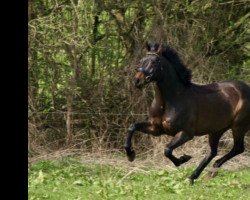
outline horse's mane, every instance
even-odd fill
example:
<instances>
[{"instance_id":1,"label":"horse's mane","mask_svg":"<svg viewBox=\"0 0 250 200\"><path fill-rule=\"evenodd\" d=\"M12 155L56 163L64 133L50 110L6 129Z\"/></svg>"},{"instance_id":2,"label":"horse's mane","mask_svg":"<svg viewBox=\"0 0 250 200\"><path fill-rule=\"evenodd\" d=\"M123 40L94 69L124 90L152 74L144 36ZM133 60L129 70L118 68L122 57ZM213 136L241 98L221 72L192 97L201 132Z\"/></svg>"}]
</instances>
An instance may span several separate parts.
<instances>
[{"instance_id":1,"label":"horse's mane","mask_svg":"<svg viewBox=\"0 0 250 200\"><path fill-rule=\"evenodd\" d=\"M178 54L174 49L169 46L165 44L161 45L157 43L149 43L148 46L148 51L154 51L154 52L158 50L158 48L161 48L162 55L172 64L180 80L184 85L185 86L190 86L191 84L192 73L191 70L186 67L186 65L184 65Z\"/></svg>"}]
</instances>

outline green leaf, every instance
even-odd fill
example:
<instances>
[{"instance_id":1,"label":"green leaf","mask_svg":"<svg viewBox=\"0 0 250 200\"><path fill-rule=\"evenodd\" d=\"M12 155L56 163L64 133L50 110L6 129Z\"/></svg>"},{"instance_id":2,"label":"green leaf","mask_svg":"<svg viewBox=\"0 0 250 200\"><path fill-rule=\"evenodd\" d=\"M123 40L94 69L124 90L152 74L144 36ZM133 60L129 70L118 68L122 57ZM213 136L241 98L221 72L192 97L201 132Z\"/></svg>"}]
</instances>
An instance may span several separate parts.
<instances>
[{"instance_id":1,"label":"green leaf","mask_svg":"<svg viewBox=\"0 0 250 200\"><path fill-rule=\"evenodd\" d=\"M78 181L74 181L73 184L73 185L77 185L82 186L84 185L82 181L80 180L76 180Z\"/></svg>"}]
</instances>

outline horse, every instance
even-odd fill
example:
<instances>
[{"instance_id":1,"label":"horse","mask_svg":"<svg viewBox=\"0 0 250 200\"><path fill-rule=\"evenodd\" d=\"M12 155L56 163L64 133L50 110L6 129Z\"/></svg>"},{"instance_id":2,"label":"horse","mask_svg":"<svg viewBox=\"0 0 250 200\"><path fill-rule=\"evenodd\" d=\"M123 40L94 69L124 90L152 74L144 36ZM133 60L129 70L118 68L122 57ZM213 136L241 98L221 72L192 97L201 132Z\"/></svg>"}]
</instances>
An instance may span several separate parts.
<instances>
[{"instance_id":1,"label":"horse","mask_svg":"<svg viewBox=\"0 0 250 200\"><path fill-rule=\"evenodd\" d=\"M183 62L175 49L166 44L152 42L147 44L147 54L141 59L133 80L135 87L141 89L152 81L154 84L154 98L149 109L147 120L131 124L128 129L126 141L124 147L128 160L132 162L135 158L135 152L131 144L132 135L137 131L155 136L167 135L172 137L171 141L165 147L164 154L177 167L191 159L191 156L185 154L179 157L173 156L173 150L191 140L196 136L208 135L208 142L210 147L210 151L200 163L198 166L188 178L192 185L204 169L217 154L217 150L220 139L224 132L231 128L234 142L233 147L226 155L215 161L213 165L214 172L210 173L213 178L217 173L217 170L227 161L235 156L244 152L244 137L250 129L250 88L245 82L234 80L229 80L217 82L205 85L196 84L192 82L192 73Z\"/></svg>"}]
</instances>

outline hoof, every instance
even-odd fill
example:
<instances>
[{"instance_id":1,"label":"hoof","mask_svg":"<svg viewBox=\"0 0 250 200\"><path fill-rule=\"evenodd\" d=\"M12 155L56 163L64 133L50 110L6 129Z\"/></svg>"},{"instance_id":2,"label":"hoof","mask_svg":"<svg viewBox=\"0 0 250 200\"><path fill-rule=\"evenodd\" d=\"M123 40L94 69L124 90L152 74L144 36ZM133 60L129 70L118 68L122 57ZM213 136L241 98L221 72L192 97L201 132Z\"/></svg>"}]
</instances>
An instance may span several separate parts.
<instances>
[{"instance_id":1,"label":"hoof","mask_svg":"<svg viewBox=\"0 0 250 200\"><path fill-rule=\"evenodd\" d=\"M216 177L218 174L218 169L220 168L216 168L215 167L211 168L209 172L209 176L212 178Z\"/></svg>"},{"instance_id":2,"label":"hoof","mask_svg":"<svg viewBox=\"0 0 250 200\"><path fill-rule=\"evenodd\" d=\"M218 172L214 172L210 174L210 177L213 178L217 176L218 174Z\"/></svg>"},{"instance_id":3,"label":"hoof","mask_svg":"<svg viewBox=\"0 0 250 200\"><path fill-rule=\"evenodd\" d=\"M135 152L133 149L128 155L127 153L128 160L131 162L133 162L135 158Z\"/></svg>"},{"instance_id":4,"label":"hoof","mask_svg":"<svg viewBox=\"0 0 250 200\"><path fill-rule=\"evenodd\" d=\"M192 157L188 155L184 155L179 158L180 162L180 164L184 163L190 160Z\"/></svg>"},{"instance_id":5,"label":"hoof","mask_svg":"<svg viewBox=\"0 0 250 200\"><path fill-rule=\"evenodd\" d=\"M194 183L194 179L190 177L188 178L189 180L190 185L193 185Z\"/></svg>"}]
</instances>

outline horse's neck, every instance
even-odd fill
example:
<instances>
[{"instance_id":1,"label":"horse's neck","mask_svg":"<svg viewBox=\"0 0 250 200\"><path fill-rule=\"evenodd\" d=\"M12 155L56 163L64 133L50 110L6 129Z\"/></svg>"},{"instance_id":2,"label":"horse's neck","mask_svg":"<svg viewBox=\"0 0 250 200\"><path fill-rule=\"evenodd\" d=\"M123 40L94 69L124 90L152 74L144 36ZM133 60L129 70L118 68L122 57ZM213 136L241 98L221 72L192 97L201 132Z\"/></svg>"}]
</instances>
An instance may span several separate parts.
<instances>
[{"instance_id":1,"label":"horse's neck","mask_svg":"<svg viewBox=\"0 0 250 200\"><path fill-rule=\"evenodd\" d=\"M184 86L177 80L173 79L179 77L166 77L161 81L157 82L154 87L154 99L151 105L150 110L150 115L153 116L160 116L164 114L166 112L172 109L175 105L177 100L182 96L182 91L183 93L185 89Z\"/></svg>"},{"instance_id":2,"label":"horse's neck","mask_svg":"<svg viewBox=\"0 0 250 200\"><path fill-rule=\"evenodd\" d=\"M157 82L155 89L155 98L156 100L171 104L173 102L179 97L180 97L183 92L185 92L186 88L185 87L180 81L176 74L172 72L173 73L166 74L165 78L162 80L163 81Z\"/></svg>"},{"instance_id":3,"label":"horse's neck","mask_svg":"<svg viewBox=\"0 0 250 200\"><path fill-rule=\"evenodd\" d=\"M164 102L164 99L163 94L158 84L156 83L154 87L154 92L155 90L154 95L154 100L158 105L163 106Z\"/></svg>"}]
</instances>

